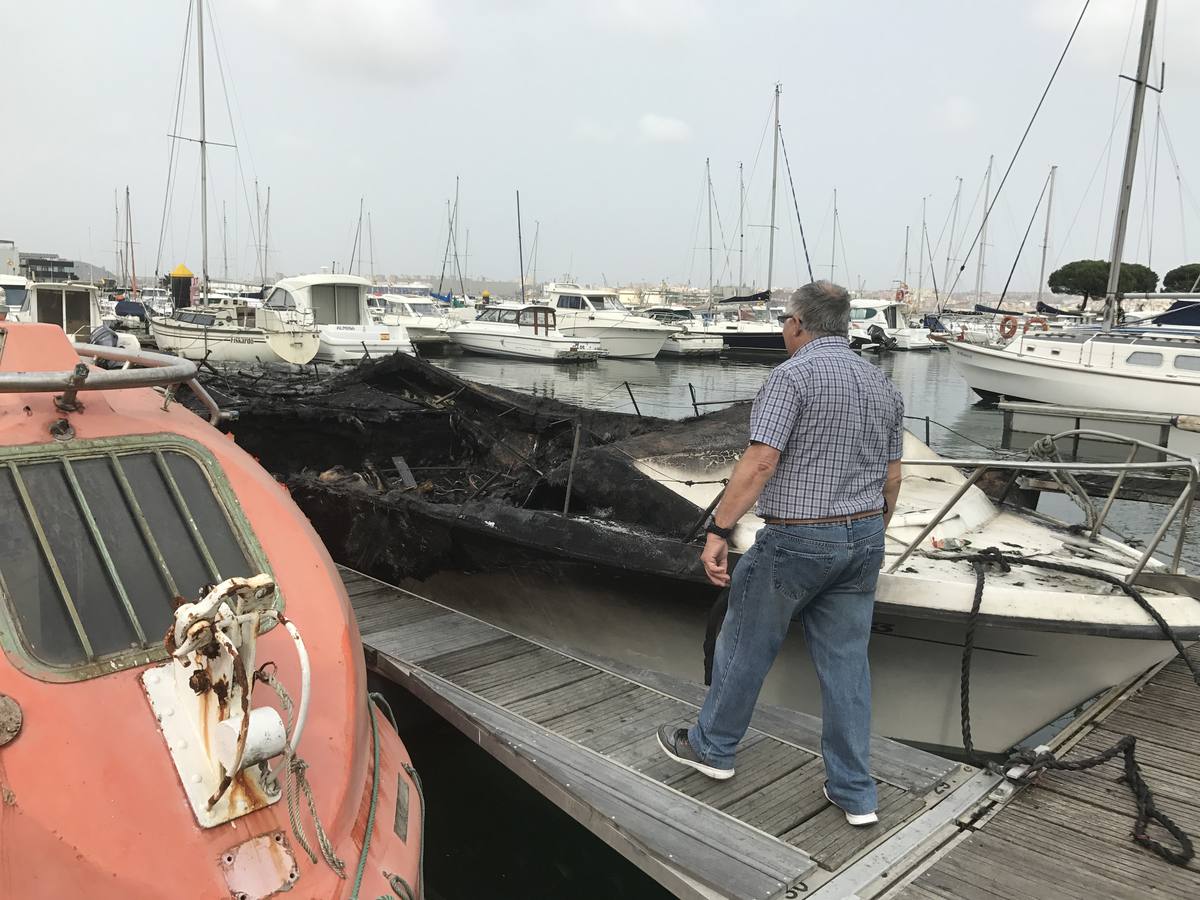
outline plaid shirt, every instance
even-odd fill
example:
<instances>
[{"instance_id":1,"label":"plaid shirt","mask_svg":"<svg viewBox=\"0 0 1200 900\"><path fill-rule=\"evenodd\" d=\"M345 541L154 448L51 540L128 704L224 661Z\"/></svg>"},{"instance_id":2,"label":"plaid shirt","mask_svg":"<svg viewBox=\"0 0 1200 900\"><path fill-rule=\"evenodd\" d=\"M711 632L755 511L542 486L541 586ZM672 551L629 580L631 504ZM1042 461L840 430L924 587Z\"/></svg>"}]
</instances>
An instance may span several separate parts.
<instances>
[{"instance_id":1,"label":"plaid shirt","mask_svg":"<svg viewBox=\"0 0 1200 900\"><path fill-rule=\"evenodd\" d=\"M786 519L807 519L856 514L880 509L888 462L902 457L904 405L902 395L883 372L850 350L846 338L830 336L814 339L776 368L754 400L750 422L750 440L768 445L782 452L777 467L758 500L759 516Z\"/></svg>"}]
</instances>

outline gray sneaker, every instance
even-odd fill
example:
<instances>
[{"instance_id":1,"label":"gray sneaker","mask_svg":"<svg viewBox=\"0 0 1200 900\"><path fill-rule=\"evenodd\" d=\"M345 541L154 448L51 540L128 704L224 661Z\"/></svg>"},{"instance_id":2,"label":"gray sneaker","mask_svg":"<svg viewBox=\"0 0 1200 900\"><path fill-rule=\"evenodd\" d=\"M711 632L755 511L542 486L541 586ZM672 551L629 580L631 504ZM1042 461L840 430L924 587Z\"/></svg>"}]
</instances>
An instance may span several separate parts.
<instances>
[{"instance_id":1,"label":"gray sneaker","mask_svg":"<svg viewBox=\"0 0 1200 900\"><path fill-rule=\"evenodd\" d=\"M873 825L878 823L879 819L877 813L873 811L863 814L856 814L848 812L838 805L831 797L828 791L827 782L823 787L823 793L827 801L832 805L842 810L845 816L847 823L856 827L864 827Z\"/></svg>"},{"instance_id":2,"label":"gray sneaker","mask_svg":"<svg viewBox=\"0 0 1200 900\"><path fill-rule=\"evenodd\" d=\"M725 780L736 774L733 768L719 768L704 763L697 752L689 745L687 729L664 725L657 730L657 740L664 753L677 762L690 767L712 779Z\"/></svg>"}]
</instances>

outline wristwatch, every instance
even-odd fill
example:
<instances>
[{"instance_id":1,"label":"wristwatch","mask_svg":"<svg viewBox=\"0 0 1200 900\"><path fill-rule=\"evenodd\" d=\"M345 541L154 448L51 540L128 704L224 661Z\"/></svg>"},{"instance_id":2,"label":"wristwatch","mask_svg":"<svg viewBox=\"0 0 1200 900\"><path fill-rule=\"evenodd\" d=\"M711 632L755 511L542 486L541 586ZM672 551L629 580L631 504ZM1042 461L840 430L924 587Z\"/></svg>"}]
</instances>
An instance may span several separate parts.
<instances>
[{"instance_id":1,"label":"wristwatch","mask_svg":"<svg viewBox=\"0 0 1200 900\"><path fill-rule=\"evenodd\" d=\"M715 518L710 518L705 529L707 533L713 534L727 541L731 538L733 531L733 527L723 528L716 523Z\"/></svg>"}]
</instances>

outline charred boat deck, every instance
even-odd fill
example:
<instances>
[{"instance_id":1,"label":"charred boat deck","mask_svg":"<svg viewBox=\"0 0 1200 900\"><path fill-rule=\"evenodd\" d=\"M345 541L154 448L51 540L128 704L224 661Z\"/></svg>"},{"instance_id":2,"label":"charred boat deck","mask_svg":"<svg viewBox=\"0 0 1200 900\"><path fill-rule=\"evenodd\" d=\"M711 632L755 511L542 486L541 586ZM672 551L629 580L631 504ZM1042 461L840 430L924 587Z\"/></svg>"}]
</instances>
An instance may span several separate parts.
<instances>
[{"instance_id":1,"label":"charred boat deck","mask_svg":"<svg viewBox=\"0 0 1200 900\"><path fill-rule=\"evenodd\" d=\"M885 895L896 900L1036 900L1065 897L1101 897L1133 900L1200 896L1200 867L1194 859L1185 867L1170 865L1130 841L1135 817L1134 799L1124 780L1121 756L1085 773L1045 772L1034 785L1016 792L1010 800L985 813L897 890ZM1125 735L1137 736L1136 754L1158 809L1194 838L1200 833L1200 709L1196 685L1184 661L1177 657L1119 693L1111 702L1098 704L1098 710L1063 746L1057 756L1069 759L1092 756L1108 748ZM1165 831L1151 823L1147 835L1173 849L1178 846ZM1192 660L1200 664L1200 646L1187 650Z\"/></svg>"},{"instance_id":2,"label":"charred boat deck","mask_svg":"<svg viewBox=\"0 0 1200 900\"><path fill-rule=\"evenodd\" d=\"M726 782L714 782L663 757L654 736L657 725L692 721L705 689L694 683L545 646L347 568L340 569L356 612L370 667L416 695L509 768L678 896L759 898L812 896L823 885L845 887L878 877L876 869L927 844L932 836L958 831L954 822L995 787L996 777L883 738L874 739L872 758L880 796L880 826L852 829L821 794L825 776L819 751L820 722L813 717L779 708L760 707L738 758L739 774Z\"/></svg>"}]
</instances>

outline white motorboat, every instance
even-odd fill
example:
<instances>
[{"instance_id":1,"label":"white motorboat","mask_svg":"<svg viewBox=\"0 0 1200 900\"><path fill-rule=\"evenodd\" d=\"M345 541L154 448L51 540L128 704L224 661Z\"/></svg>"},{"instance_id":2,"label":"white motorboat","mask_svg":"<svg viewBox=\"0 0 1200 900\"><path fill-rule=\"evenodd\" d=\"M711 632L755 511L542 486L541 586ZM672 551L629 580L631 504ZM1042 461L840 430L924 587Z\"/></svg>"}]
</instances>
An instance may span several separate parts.
<instances>
[{"instance_id":1,"label":"white motorboat","mask_svg":"<svg viewBox=\"0 0 1200 900\"><path fill-rule=\"evenodd\" d=\"M724 348L724 341L722 336L708 333L704 323L696 316L691 308L679 306L661 306L648 308L642 311L644 316L683 329L668 337L661 351L663 356L718 356Z\"/></svg>"},{"instance_id":2,"label":"white motorboat","mask_svg":"<svg viewBox=\"0 0 1200 900\"><path fill-rule=\"evenodd\" d=\"M887 736L934 746L963 747L960 717L960 681L964 644L976 587L973 553L986 548L999 548L1011 567L986 566L983 600L978 612L970 683L973 735L977 750L1000 753L1102 691L1175 654L1175 648L1143 608L1114 582L1132 583L1182 641L1200 639L1200 580L1182 575L1177 568L1183 537L1169 549L1173 561L1164 564L1153 556L1196 482L1197 464L1183 457L1176 463L1093 464L1108 471L1181 469L1192 479L1181 481L1181 498L1145 549L1136 549L1100 534L1108 508L1091 507L1089 527L1082 531L1032 511L996 505L975 484L987 469L1088 469L1088 465L1013 461L958 463L975 469L969 478L910 434L905 441L902 490L890 527L878 590L871 659L877 709L903 708L904 716L885 715ZM708 507L733 466L726 453L704 458L679 454L641 459L635 464L642 473L692 502L700 510ZM788 655L786 687L774 686L765 699L816 713L819 694L807 665L794 650ZM749 513L736 526L730 547L739 553L749 547L763 522ZM1045 564L1068 566L1094 575L1048 570ZM1076 435L1067 431L1056 438L1068 444Z\"/></svg>"},{"instance_id":3,"label":"white motorboat","mask_svg":"<svg viewBox=\"0 0 1200 900\"><path fill-rule=\"evenodd\" d=\"M373 317L376 322L386 325L398 325L404 328L411 343L415 346L445 345L448 341L447 331L448 323L442 311L427 294L421 297L385 293L381 294L372 293L369 299L382 304L372 306Z\"/></svg>"},{"instance_id":4,"label":"white motorboat","mask_svg":"<svg viewBox=\"0 0 1200 900\"><path fill-rule=\"evenodd\" d=\"M1165 329L1137 330L1043 332L1034 330L1013 339L1006 347L997 348L947 341L954 367L975 392L988 401L1001 397L1060 405L1171 414L1200 414L1200 339L1193 335L1173 334Z\"/></svg>"},{"instance_id":5,"label":"white motorboat","mask_svg":"<svg viewBox=\"0 0 1200 900\"><path fill-rule=\"evenodd\" d=\"M292 277L281 280L274 285L263 304L263 309L276 311L297 310L310 311L320 334L320 345L315 358L321 362L342 363L386 356L396 352L413 353L413 348L405 328L398 324L375 323L370 313L367 294L372 285L368 279L349 275L319 274Z\"/></svg>"},{"instance_id":6,"label":"white motorboat","mask_svg":"<svg viewBox=\"0 0 1200 900\"><path fill-rule=\"evenodd\" d=\"M273 362L306 364L316 356L322 338L309 313L302 309L269 309L248 307L237 298L206 295L208 302L195 306L180 308L165 316L151 315L150 332L159 348L190 360L242 364Z\"/></svg>"},{"instance_id":7,"label":"white motorboat","mask_svg":"<svg viewBox=\"0 0 1200 900\"><path fill-rule=\"evenodd\" d=\"M548 303L557 313L558 330L567 337L596 339L611 358L652 359L658 355L667 339L680 329L631 312L621 304L616 291L605 288L585 288L573 283L550 283L546 288Z\"/></svg>"},{"instance_id":8,"label":"white motorboat","mask_svg":"<svg viewBox=\"0 0 1200 900\"><path fill-rule=\"evenodd\" d=\"M86 341L91 331L103 324L103 316L99 300L99 291L96 286L80 283L36 282L18 276L0 275L0 287L5 290L9 321L34 322L58 325L70 337L77 341Z\"/></svg>"},{"instance_id":9,"label":"white motorboat","mask_svg":"<svg viewBox=\"0 0 1200 900\"><path fill-rule=\"evenodd\" d=\"M579 337L567 337L557 330L555 310L539 304L496 304L483 309L473 321L456 323L447 333L449 340L467 351L487 355L523 359L557 361L590 361L606 355L599 340Z\"/></svg>"},{"instance_id":10,"label":"white motorboat","mask_svg":"<svg viewBox=\"0 0 1200 900\"><path fill-rule=\"evenodd\" d=\"M851 300L851 313L849 336L851 346L856 349L873 346L899 350L931 350L941 345L931 339L929 329L911 326L903 317L899 301L856 298Z\"/></svg>"}]
</instances>

